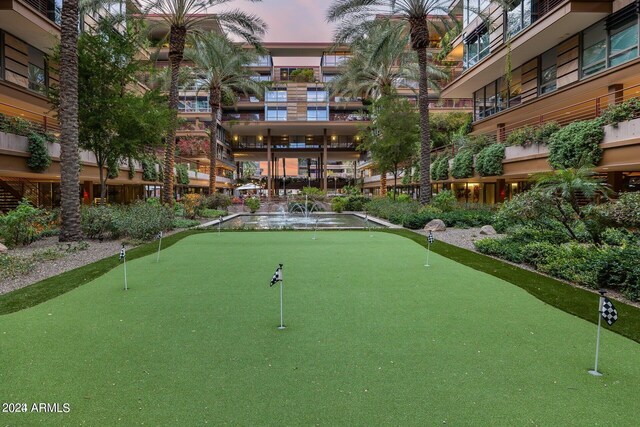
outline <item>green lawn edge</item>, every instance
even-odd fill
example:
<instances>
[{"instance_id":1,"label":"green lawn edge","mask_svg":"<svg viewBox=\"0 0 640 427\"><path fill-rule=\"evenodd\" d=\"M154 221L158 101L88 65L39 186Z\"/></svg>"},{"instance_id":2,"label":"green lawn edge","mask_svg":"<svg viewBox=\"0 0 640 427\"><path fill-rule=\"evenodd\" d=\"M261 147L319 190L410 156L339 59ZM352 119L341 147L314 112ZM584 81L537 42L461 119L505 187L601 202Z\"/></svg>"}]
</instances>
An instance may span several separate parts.
<instances>
[{"instance_id":1,"label":"green lawn edge","mask_svg":"<svg viewBox=\"0 0 640 427\"><path fill-rule=\"evenodd\" d=\"M442 242L437 241L430 247L433 252L469 267L501 279L521 288L538 299L554 307L593 323L597 323L598 319L597 313L598 295L554 279L501 261L478 253ZM92 263L43 280L0 296L0 315L5 315L29 308L64 294L101 276L120 264L118 253L114 255ZM609 329L621 335L640 343L640 309L616 300L615 304L620 319ZM426 248L428 243L427 237L406 229L379 229L375 232L385 232L407 238ZM127 251L127 260L133 260L157 252L157 242L150 242ZM171 246L184 238L196 234L216 232L212 230L188 230L163 238L163 249Z\"/></svg>"},{"instance_id":2,"label":"green lawn edge","mask_svg":"<svg viewBox=\"0 0 640 427\"><path fill-rule=\"evenodd\" d=\"M584 289L576 287L541 274L512 265L482 254L439 241L435 241L430 247L433 252L476 270L483 272L503 280L521 288L538 299L554 307L595 324L599 321L597 311L599 295ZM617 300L614 304L618 312L618 320L611 328L604 323L603 327L640 343L640 309ZM410 230L402 229L387 229L379 231L394 234L408 238L426 248L428 244L427 237Z\"/></svg>"},{"instance_id":3,"label":"green lawn edge","mask_svg":"<svg viewBox=\"0 0 640 427\"><path fill-rule=\"evenodd\" d=\"M10 292L0 296L0 315L5 315L29 308L59 296L87 283L103 275L120 264L118 252L113 255L95 262L40 281L25 287ZM149 255L157 251L158 242L151 242L127 250L127 257L129 261ZM166 248L191 235L211 232L203 230L187 230L162 238L162 249Z\"/></svg>"}]
</instances>

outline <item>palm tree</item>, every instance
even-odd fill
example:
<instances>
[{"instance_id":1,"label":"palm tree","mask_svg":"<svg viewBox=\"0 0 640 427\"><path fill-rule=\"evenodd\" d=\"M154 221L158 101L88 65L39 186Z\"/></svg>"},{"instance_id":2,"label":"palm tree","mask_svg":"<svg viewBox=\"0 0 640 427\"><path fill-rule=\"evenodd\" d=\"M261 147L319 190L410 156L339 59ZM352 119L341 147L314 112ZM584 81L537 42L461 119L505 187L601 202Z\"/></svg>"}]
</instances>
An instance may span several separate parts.
<instances>
[{"instance_id":1,"label":"palm tree","mask_svg":"<svg viewBox=\"0 0 640 427\"><path fill-rule=\"evenodd\" d=\"M79 174L79 167L80 163L79 154L78 125L78 57L77 53L79 9L78 0L65 0L62 5L61 24L60 65L60 81L59 85L60 97L59 117L61 128L61 218L60 241L76 241L82 238L80 219Z\"/></svg>"},{"instance_id":2,"label":"palm tree","mask_svg":"<svg viewBox=\"0 0 640 427\"><path fill-rule=\"evenodd\" d=\"M248 68L249 64L255 61L256 57L254 52L243 48L232 42L225 36L214 33L207 33L196 39L193 48L187 49L184 57L195 65L191 75L197 76L195 82L197 91L203 90L208 92L211 111L211 121L209 127L209 158L210 162L209 185L209 191L212 195L216 190L217 128L218 117L223 101L235 101L237 93L260 95L262 86L251 78L252 74Z\"/></svg>"},{"instance_id":3,"label":"palm tree","mask_svg":"<svg viewBox=\"0 0 640 427\"><path fill-rule=\"evenodd\" d=\"M336 42L344 43L367 32L367 28L371 26L371 22L381 16L385 19L403 23L408 30L411 49L416 52L418 59L419 77L418 81L419 85L418 103L420 114L421 146L420 160L421 170L420 187L421 185L420 200L422 204L429 203L431 194L430 177L430 152L428 84L429 79L428 70L429 61L426 49L429 45L431 32L449 28L456 20L448 11L448 3L441 0L334 0L327 13L328 20L332 22L340 21L336 34Z\"/></svg>"},{"instance_id":4,"label":"palm tree","mask_svg":"<svg viewBox=\"0 0 640 427\"><path fill-rule=\"evenodd\" d=\"M574 218L583 222L595 243L600 243L600 233L596 224L590 220L588 211L583 206L585 200L589 201L599 196L607 198L611 193L610 187L600 179L597 178L595 173L590 166L582 166L578 168L569 168L540 173L533 175L532 179L535 183L534 190L540 191L551 200L554 207L560 215L558 216L572 238L578 239L570 224Z\"/></svg>"},{"instance_id":5,"label":"palm tree","mask_svg":"<svg viewBox=\"0 0 640 427\"><path fill-rule=\"evenodd\" d=\"M173 203L175 140L177 121L178 97L178 81L188 35L196 36L204 31L204 27L213 24L218 24L230 34L237 35L249 43L258 46L259 38L266 32L266 25L259 17L237 10L221 12L214 15L211 11L214 7L229 3L234 0L153 0L149 3L140 1L140 7L144 15L152 16L156 19L155 26L165 29L169 40L169 65L171 72L171 79L169 91L169 108L176 113L176 119L168 132L165 147L164 182L162 198L164 203ZM262 0L247 0L253 2L259 2Z\"/></svg>"}]
</instances>

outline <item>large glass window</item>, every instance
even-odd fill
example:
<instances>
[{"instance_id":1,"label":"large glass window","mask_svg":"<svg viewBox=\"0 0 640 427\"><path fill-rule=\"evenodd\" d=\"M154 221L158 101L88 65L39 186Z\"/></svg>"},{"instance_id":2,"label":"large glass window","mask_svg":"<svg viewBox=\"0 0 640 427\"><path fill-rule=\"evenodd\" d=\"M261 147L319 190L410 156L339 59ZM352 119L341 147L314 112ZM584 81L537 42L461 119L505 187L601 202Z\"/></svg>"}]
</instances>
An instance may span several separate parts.
<instances>
[{"instance_id":1,"label":"large glass window","mask_svg":"<svg viewBox=\"0 0 640 427\"><path fill-rule=\"evenodd\" d=\"M287 92L286 88L277 88L272 90L268 90L267 89L265 98L267 102L286 102L287 100Z\"/></svg>"},{"instance_id":2,"label":"large glass window","mask_svg":"<svg viewBox=\"0 0 640 427\"><path fill-rule=\"evenodd\" d=\"M266 107L266 121L287 121L287 107Z\"/></svg>"},{"instance_id":3,"label":"large glass window","mask_svg":"<svg viewBox=\"0 0 640 427\"><path fill-rule=\"evenodd\" d=\"M480 120L480 119L484 118L484 112L485 108L484 101L485 103L484 94L484 87L474 93L474 121Z\"/></svg>"},{"instance_id":4,"label":"large glass window","mask_svg":"<svg viewBox=\"0 0 640 427\"><path fill-rule=\"evenodd\" d=\"M326 102L328 97L328 93L324 89L312 88L308 88L307 91L307 101L310 102Z\"/></svg>"},{"instance_id":5,"label":"large glass window","mask_svg":"<svg viewBox=\"0 0 640 427\"><path fill-rule=\"evenodd\" d=\"M613 26L610 30L609 53L609 66L613 67L632 59L638 56L638 24L637 15L632 20Z\"/></svg>"},{"instance_id":6,"label":"large glass window","mask_svg":"<svg viewBox=\"0 0 640 427\"><path fill-rule=\"evenodd\" d=\"M45 94L46 90L47 81L45 61L45 54L31 46L29 46L28 51L29 64L28 65L28 73L29 89Z\"/></svg>"},{"instance_id":7,"label":"large glass window","mask_svg":"<svg viewBox=\"0 0 640 427\"><path fill-rule=\"evenodd\" d=\"M307 120L310 121L328 121L328 111L326 107L308 107L307 110Z\"/></svg>"},{"instance_id":8,"label":"large glass window","mask_svg":"<svg viewBox=\"0 0 640 427\"><path fill-rule=\"evenodd\" d=\"M474 65L488 54L489 54L489 34L485 26L483 27L473 33L465 38L463 64L464 68L468 68Z\"/></svg>"},{"instance_id":9,"label":"large glass window","mask_svg":"<svg viewBox=\"0 0 640 427\"><path fill-rule=\"evenodd\" d=\"M519 105L521 102L521 83L522 85L521 76L522 68L518 68L512 71L511 76L511 80L508 85L509 86L508 90L509 94L508 101L508 107L513 107Z\"/></svg>"},{"instance_id":10,"label":"large glass window","mask_svg":"<svg viewBox=\"0 0 640 427\"><path fill-rule=\"evenodd\" d=\"M582 75L587 76L601 71L606 68L606 64L607 36L605 28L605 22L601 21L583 32L582 43Z\"/></svg>"},{"instance_id":11,"label":"large glass window","mask_svg":"<svg viewBox=\"0 0 640 427\"><path fill-rule=\"evenodd\" d=\"M349 52L345 52L337 51L339 52L324 53L322 60L322 66L338 66L340 65L350 58L351 54Z\"/></svg>"},{"instance_id":12,"label":"large glass window","mask_svg":"<svg viewBox=\"0 0 640 427\"><path fill-rule=\"evenodd\" d=\"M557 75L557 58L556 47L542 54L540 62L540 80L539 93L542 94L548 93L556 90L557 85L556 81Z\"/></svg>"},{"instance_id":13,"label":"large glass window","mask_svg":"<svg viewBox=\"0 0 640 427\"><path fill-rule=\"evenodd\" d=\"M506 10L505 15L506 29L507 27L506 36L508 38L513 36L521 31L532 23L532 0L512 0Z\"/></svg>"}]
</instances>

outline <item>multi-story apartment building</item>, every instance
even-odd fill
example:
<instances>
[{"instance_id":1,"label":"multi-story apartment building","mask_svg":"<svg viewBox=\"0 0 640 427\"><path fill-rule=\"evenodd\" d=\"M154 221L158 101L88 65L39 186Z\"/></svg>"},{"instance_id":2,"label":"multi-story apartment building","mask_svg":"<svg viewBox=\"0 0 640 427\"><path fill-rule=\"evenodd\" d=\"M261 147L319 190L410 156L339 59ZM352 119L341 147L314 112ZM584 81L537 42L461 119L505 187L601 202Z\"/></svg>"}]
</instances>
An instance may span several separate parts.
<instances>
[{"instance_id":1,"label":"multi-story apartment building","mask_svg":"<svg viewBox=\"0 0 640 427\"><path fill-rule=\"evenodd\" d=\"M332 178L333 189L344 184L332 177L347 172L344 163L352 163L360 158L360 153L356 150L358 125L365 123L368 119L361 100L330 96L326 85L338 72L340 63L350 55L345 51L333 52L330 43L267 43L263 46L269 52L251 65L256 80L268 83L262 96L241 97L235 105L224 108L219 118L218 137L218 175L237 171L243 162L258 162L266 193L271 195L282 194L285 187L292 189L311 184L329 190L329 182ZM186 121L184 128L178 135L183 138L205 137L210 118L207 94L198 94L186 88L181 93L180 114ZM190 159L198 162L199 168L208 170L209 162L201 156L195 156Z\"/></svg>"},{"instance_id":2,"label":"multi-story apartment building","mask_svg":"<svg viewBox=\"0 0 640 427\"><path fill-rule=\"evenodd\" d=\"M443 89L442 97L469 97L474 99L473 134L489 136L497 141L505 141L510 133L525 126L539 126L552 121L564 126L572 122L598 117L609 106L637 96L640 91L639 24L640 3L636 0L592 1L558 0L515 0L505 9L502 4L485 0L454 1L453 7L464 7L464 28L453 44L449 59L463 61L464 72ZM551 170L548 161L548 148L542 144L528 147L507 147L501 176L446 180L435 183L436 190L445 187L452 188L463 201L493 203L502 201L528 186L528 179L533 173ZM596 169L616 191L640 190L640 135L637 130L638 123L634 120L618 124L617 128L605 127L605 137L601 144L603 156Z\"/></svg>"}]
</instances>

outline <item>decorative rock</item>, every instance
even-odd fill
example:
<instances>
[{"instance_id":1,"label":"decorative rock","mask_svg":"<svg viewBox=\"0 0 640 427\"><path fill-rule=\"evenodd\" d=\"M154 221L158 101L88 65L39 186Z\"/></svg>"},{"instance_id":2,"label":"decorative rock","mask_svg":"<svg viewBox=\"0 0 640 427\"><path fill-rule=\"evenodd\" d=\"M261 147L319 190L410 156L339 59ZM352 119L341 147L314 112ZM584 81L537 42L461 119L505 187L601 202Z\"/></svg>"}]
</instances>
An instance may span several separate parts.
<instances>
[{"instance_id":1,"label":"decorative rock","mask_svg":"<svg viewBox=\"0 0 640 427\"><path fill-rule=\"evenodd\" d=\"M6 253L8 252L8 248L2 244L0 242L0 253Z\"/></svg>"},{"instance_id":2,"label":"decorative rock","mask_svg":"<svg viewBox=\"0 0 640 427\"><path fill-rule=\"evenodd\" d=\"M447 228L445 224L442 220L438 219L434 219L427 224L425 225L424 230L427 231L446 231Z\"/></svg>"},{"instance_id":3,"label":"decorative rock","mask_svg":"<svg viewBox=\"0 0 640 427\"><path fill-rule=\"evenodd\" d=\"M479 233L483 235L496 235L497 233L495 229L490 225L486 225L482 227L481 228L479 232Z\"/></svg>"}]
</instances>

